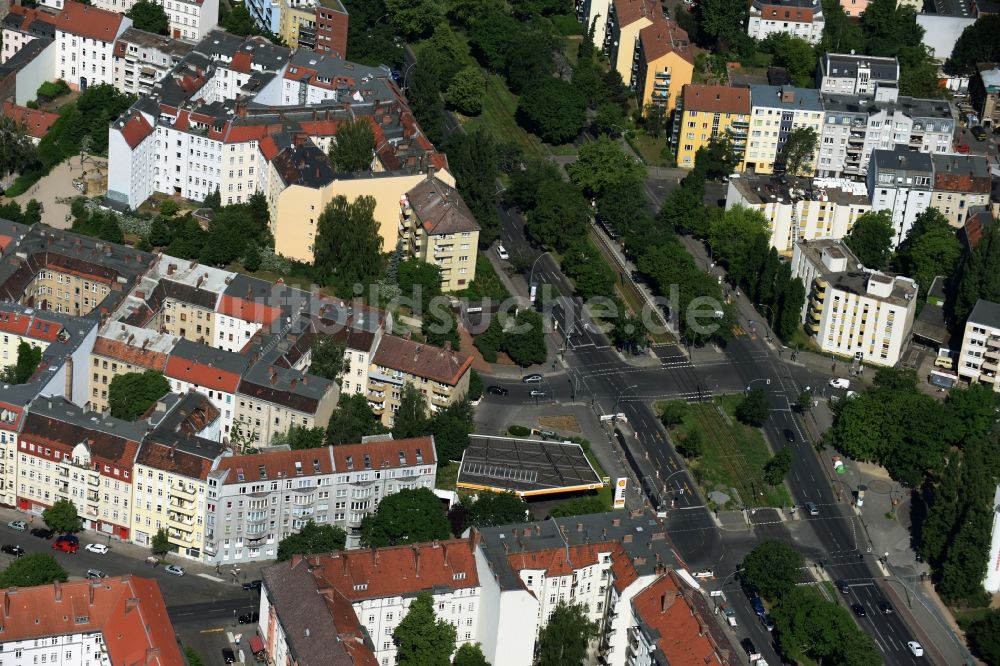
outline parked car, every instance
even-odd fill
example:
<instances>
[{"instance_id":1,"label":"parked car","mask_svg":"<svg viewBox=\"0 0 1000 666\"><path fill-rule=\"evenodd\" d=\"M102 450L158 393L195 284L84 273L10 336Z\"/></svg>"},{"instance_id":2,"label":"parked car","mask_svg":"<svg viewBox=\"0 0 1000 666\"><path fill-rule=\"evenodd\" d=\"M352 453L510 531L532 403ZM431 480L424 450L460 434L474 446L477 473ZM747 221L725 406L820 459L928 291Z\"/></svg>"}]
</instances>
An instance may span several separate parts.
<instances>
[{"instance_id":1,"label":"parked car","mask_svg":"<svg viewBox=\"0 0 1000 666\"><path fill-rule=\"evenodd\" d=\"M955 149L956 153L963 154L970 154L970 147L965 144L956 144Z\"/></svg>"},{"instance_id":2,"label":"parked car","mask_svg":"<svg viewBox=\"0 0 1000 666\"><path fill-rule=\"evenodd\" d=\"M835 580L835 584L839 592L843 594L849 594L849 587L846 581L841 579Z\"/></svg>"},{"instance_id":3,"label":"parked car","mask_svg":"<svg viewBox=\"0 0 1000 666\"><path fill-rule=\"evenodd\" d=\"M234 651L230 648L223 648L222 653L223 659L226 664L231 664L235 662L235 655Z\"/></svg>"},{"instance_id":4,"label":"parked car","mask_svg":"<svg viewBox=\"0 0 1000 666\"><path fill-rule=\"evenodd\" d=\"M790 429L784 429L783 434L785 438L788 443L796 443L796 438L795 433Z\"/></svg>"},{"instance_id":5,"label":"parked car","mask_svg":"<svg viewBox=\"0 0 1000 666\"><path fill-rule=\"evenodd\" d=\"M773 619L769 614L765 613L760 618L762 623L766 629L770 632L774 630L775 625Z\"/></svg>"},{"instance_id":6,"label":"parked car","mask_svg":"<svg viewBox=\"0 0 1000 666\"><path fill-rule=\"evenodd\" d=\"M502 386L487 386L485 391L491 395L506 395L510 392Z\"/></svg>"},{"instance_id":7,"label":"parked car","mask_svg":"<svg viewBox=\"0 0 1000 666\"><path fill-rule=\"evenodd\" d=\"M100 570L96 569L88 569L85 576L89 579L99 579L107 577L107 574Z\"/></svg>"},{"instance_id":8,"label":"parked car","mask_svg":"<svg viewBox=\"0 0 1000 666\"><path fill-rule=\"evenodd\" d=\"M52 538L55 533L53 530L46 528L35 528L30 531L31 535L40 538L48 540Z\"/></svg>"},{"instance_id":9,"label":"parked car","mask_svg":"<svg viewBox=\"0 0 1000 666\"><path fill-rule=\"evenodd\" d=\"M534 374L528 375L522 378L522 382L527 383L540 383L542 380L542 374Z\"/></svg>"},{"instance_id":10,"label":"parked car","mask_svg":"<svg viewBox=\"0 0 1000 666\"><path fill-rule=\"evenodd\" d=\"M77 536L70 534L65 534L58 537L57 541L65 541L79 546L79 539Z\"/></svg>"},{"instance_id":11,"label":"parked car","mask_svg":"<svg viewBox=\"0 0 1000 666\"><path fill-rule=\"evenodd\" d=\"M850 388L850 380L843 378L831 378L829 381L829 385L834 388L842 389L846 390Z\"/></svg>"},{"instance_id":12,"label":"parked car","mask_svg":"<svg viewBox=\"0 0 1000 666\"><path fill-rule=\"evenodd\" d=\"M755 594L750 598L750 602L752 607L754 611L758 616L762 618L766 614L766 610L760 597Z\"/></svg>"},{"instance_id":13,"label":"parked car","mask_svg":"<svg viewBox=\"0 0 1000 666\"><path fill-rule=\"evenodd\" d=\"M244 614L238 617L239 624L252 624L258 622L259 618L259 613L255 611Z\"/></svg>"},{"instance_id":14,"label":"parked car","mask_svg":"<svg viewBox=\"0 0 1000 666\"><path fill-rule=\"evenodd\" d=\"M861 617L866 617L866 609L861 603L855 603L850 606L852 610L856 616Z\"/></svg>"},{"instance_id":15,"label":"parked car","mask_svg":"<svg viewBox=\"0 0 1000 666\"><path fill-rule=\"evenodd\" d=\"M86 546L85 549L90 552L98 554L106 554L109 550L108 546L103 544L91 543Z\"/></svg>"},{"instance_id":16,"label":"parked car","mask_svg":"<svg viewBox=\"0 0 1000 666\"><path fill-rule=\"evenodd\" d=\"M971 132L975 138L979 141L984 141L987 137L987 132L982 126L978 125L971 128Z\"/></svg>"},{"instance_id":17,"label":"parked car","mask_svg":"<svg viewBox=\"0 0 1000 666\"><path fill-rule=\"evenodd\" d=\"M7 527L16 531L20 531L22 532L26 531L27 527L26 523L24 521L16 520L8 522Z\"/></svg>"},{"instance_id":18,"label":"parked car","mask_svg":"<svg viewBox=\"0 0 1000 666\"><path fill-rule=\"evenodd\" d=\"M242 585L243 590L248 591L261 590L262 581L258 579L246 582Z\"/></svg>"},{"instance_id":19,"label":"parked car","mask_svg":"<svg viewBox=\"0 0 1000 666\"><path fill-rule=\"evenodd\" d=\"M891 604L884 600L878 601L878 607L881 613L885 615L890 615L894 613L894 609Z\"/></svg>"},{"instance_id":20,"label":"parked car","mask_svg":"<svg viewBox=\"0 0 1000 666\"><path fill-rule=\"evenodd\" d=\"M914 657L922 657L924 653L924 649L920 643L916 641L910 641L906 644Z\"/></svg>"},{"instance_id":21,"label":"parked car","mask_svg":"<svg viewBox=\"0 0 1000 666\"><path fill-rule=\"evenodd\" d=\"M7 544L0 546L0 552L16 557L20 557L25 552L23 548L17 545Z\"/></svg>"},{"instance_id":22,"label":"parked car","mask_svg":"<svg viewBox=\"0 0 1000 666\"><path fill-rule=\"evenodd\" d=\"M164 569L164 571L172 575L179 576L184 576L185 572L184 568L180 566L171 564L172 565L167 565Z\"/></svg>"},{"instance_id":23,"label":"parked car","mask_svg":"<svg viewBox=\"0 0 1000 666\"><path fill-rule=\"evenodd\" d=\"M529 393L531 397L543 397L547 394L543 391L537 390L533 390Z\"/></svg>"},{"instance_id":24,"label":"parked car","mask_svg":"<svg viewBox=\"0 0 1000 666\"><path fill-rule=\"evenodd\" d=\"M76 554L79 549L79 544L61 538L52 545L52 549L71 554Z\"/></svg>"},{"instance_id":25,"label":"parked car","mask_svg":"<svg viewBox=\"0 0 1000 666\"><path fill-rule=\"evenodd\" d=\"M497 247L497 253L500 259L505 260L509 260L509 254L501 242Z\"/></svg>"}]
</instances>

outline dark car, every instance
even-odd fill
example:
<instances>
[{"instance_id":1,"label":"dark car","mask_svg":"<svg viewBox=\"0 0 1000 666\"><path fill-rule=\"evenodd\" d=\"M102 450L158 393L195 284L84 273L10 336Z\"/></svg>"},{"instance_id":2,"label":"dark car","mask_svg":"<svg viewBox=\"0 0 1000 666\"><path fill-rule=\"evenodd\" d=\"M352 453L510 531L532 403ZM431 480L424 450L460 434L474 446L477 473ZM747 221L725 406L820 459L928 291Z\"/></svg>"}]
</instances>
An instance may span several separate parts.
<instances>
[{"instance_id":1,"label":"dark car","mask_svg":"<svg viewBox=\"0 0 1000 666\"><path fill-rule=\"evenodd\" d=\"M987 136L987 132L982 126L978 126L978 125L971 128L971 132L976 139L980 141L984 141Z\"/></svg>"},{"instance_id":2,"label":"dark car","mask_svg":"<svg viewBox=\"0 0 1000 666\"><path fill-rule=\"evenodd\" d=\"M843 579L839 579L834 583L839 591L844 594L849 594L849 587L847 583Z\"/></svg>"},{"instance_id":3,"label":"dark car","mask_svg":"<svg viewBox=\"0 0 1000 666\"><path fill-rule=\"evenodd\" d=\"M756 648L754 644L750 638L745 638L741 640L741 645L748 655L758 654Z\"/></svg>"},{"instance_id":4,"label":"dark car","mask_svg":"<svg viewBox=\"0 0 1000 666\"><path fill-rule=\"evenodd\" d=\"M856 616L861 617L866 617L866 610L864 606L858 603L856 603L851 605L852 610Z\"/></svg>"},{"instance_id":5,"label":"dark car","mask_svg":"<svg viewBox=\"0 0 1000 666\"><path fill-rule=\"evenodd\" d=\"M239 616L238 620L239 624L251 624L256 623L259 619L259 613L255 611Z\"/></svg>"},{"instance_id":6,"label":"dark car","mask_svg":"<svg viewBox=\"0 0 1000 666\"><path fill-rule=\"evenodd\" d=\"M222 655L225 663L230 664L235 663L235 655L234 651L230 648L222 648Z\"/></svg>"},{"instance_id":7,"label":"dark car","mask_svg":"<svg viewBox=\"0 0 1000 666\"><path fill-rule=\"evenodd\" d=\"M783 430L783 434L785 438L788 443L796 443L796 436L793 431L789 429Z\"/></svg>"},{"instance_id":8,"label":"dark car","mask_svg":"<svg viewBox=\"0 0 1000 666\"><path fill-rule=\"evenodd\" d=\"M885 615L890 615L894 613L894 609L891 604L884 600L878 601L878 607L880 612Z\"/></svg>"},{"instance_id":9,"label":"dark car","mask_svg":"<svg viewBox=\"0 0 1000 666\"><path fill-rule=\"evenodd\" d=\"M508 389L502 387L490 385L486 390L487 393L492 395L505 396L509 393Z\"/></svg>"},{"instance_id":10,"label":"dark car","mask_svg":"<svg viewBox=\"0 0 1000 666\"><path fill-rule=\"evenodd\" d=\"M25 553L24 549L16 545L12 545L7 544L0 546L0 552L11 555L15 557L19 557Z\"/></svg>"},{"instance_id":11,"label":"dark car","mask_svg":"<svg viewBox=\"0 0 1000 666\"><path fill-rule=\"evenodd\" d=\"M260 590L262 583L260 579L246 582L242 585L242 590L249 591Z\"/></svg>"},{"instance_id":12,"label":"dark car","mask_svg":"<svg viewBox=\"0 0 1000 666\"><path fill-rule=\"evenodd\" d=\"M70 534L65 534L67 535L62 535L58 537L57 541L63 541L71 543L75 545L79 545L79 539L77 536Z\"/></svg>"},{"instance_id":13,"label":"dark car","mask_svg":"<svg viewBox=\"0 0 1000 666\"><path fill-rule=\"evenodd\" d=\"M48 540L52 538L55 533L53 530L46 528L35 528L30 531L31 535L40 538Z\"/></svg>"}]
</instances>

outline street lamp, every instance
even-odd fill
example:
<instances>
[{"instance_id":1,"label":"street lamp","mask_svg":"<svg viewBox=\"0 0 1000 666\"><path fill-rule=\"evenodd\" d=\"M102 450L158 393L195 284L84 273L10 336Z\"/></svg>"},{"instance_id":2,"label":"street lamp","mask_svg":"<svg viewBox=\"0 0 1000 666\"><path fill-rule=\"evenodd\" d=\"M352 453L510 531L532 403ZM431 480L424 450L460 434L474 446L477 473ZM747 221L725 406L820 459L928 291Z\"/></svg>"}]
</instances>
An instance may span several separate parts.
<instances>
[{"instance_id":1,"label":"street lamp","mask_svg":"<svg viewBox=\"0 0 1000 666\"><path fill-rule=\"evenodd\" d=\"M417 64L416 60L408 66L404 71L402 79L402 85L400 90L405 92L407 89L406 82L409 71Z\"/></svg>"},{"instance_id":2,"label":"street lamp","mask_svg":"<svg viewBox=\"0 0 1000 666\"><path fill-rule=\"evenodd\" d=\"M539 260L544 256L550 254L548 251L543 252L536 258L532 264L529 275L529 301L534 304L535 296L533 289L534 284L533 279L533 274L536 266Z\"/></svg>"},{"instance_id":3,"label":"street lamp","mask_svg":"<svg viewBox=\"0 0 1000 666\"><path fill-rule=\"evenodd\" d=\"M758 307L765 308L770 312L769 332L767 336L767 341L770 342L772 338L773 331L774 325L774 309L771 305L763 304L758 304Z\"/></svg>"},{"instance_id":4,"label":"street lamp","mask_svg":"<svg viewBox=\"0 0 1000 666\"><path fill-rule=\"evenodd\" d=\"M626 387L620 391L616 399L612 412L612 419L618 413L618 409L619 403L624 393L630 390L638 387L638 385L632 385Z\"/></svg>"}]
</instances>

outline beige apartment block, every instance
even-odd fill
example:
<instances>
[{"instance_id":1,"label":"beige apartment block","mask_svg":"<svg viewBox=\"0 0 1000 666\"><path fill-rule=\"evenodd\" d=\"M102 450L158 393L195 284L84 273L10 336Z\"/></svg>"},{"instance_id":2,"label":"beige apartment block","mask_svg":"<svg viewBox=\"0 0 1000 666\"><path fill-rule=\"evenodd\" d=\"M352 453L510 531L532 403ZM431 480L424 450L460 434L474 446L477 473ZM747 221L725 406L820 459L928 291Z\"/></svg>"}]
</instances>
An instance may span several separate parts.
<instances>
[{"instance_id":1,"label":"beige apartment block","mask_svg":"<svg viewBox=\"0 0 1000 666\"><path fill-rule=\"evenodd\" d=\"M109 322L98 335L91 353L90 360L88 409L101 413L108 409L108 392L111 382L116 376L153 370L163 372L169 354L180 338L170 334L117 322Z\"/></svg>"}]
</instances>

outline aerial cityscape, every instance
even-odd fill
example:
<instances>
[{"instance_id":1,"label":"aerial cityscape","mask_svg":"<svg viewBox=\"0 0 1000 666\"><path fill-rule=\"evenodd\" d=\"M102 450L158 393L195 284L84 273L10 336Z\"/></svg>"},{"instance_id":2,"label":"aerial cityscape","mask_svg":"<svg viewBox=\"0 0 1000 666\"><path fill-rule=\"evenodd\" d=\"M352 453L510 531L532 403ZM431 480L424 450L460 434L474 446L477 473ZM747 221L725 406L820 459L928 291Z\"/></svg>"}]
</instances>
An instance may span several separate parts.
<instances>
[{"instance_id":1,"label":"aerial cityscape","mask_svg":"<svg viewBox=\"0 0 1000 666\"><path fill-rule=\"evenodd\" d=\"M0 666L704 666L1000 664L1000 167L1000 4L989 0L126 0L0 0Z\"/></svg>"}]
</instances>

